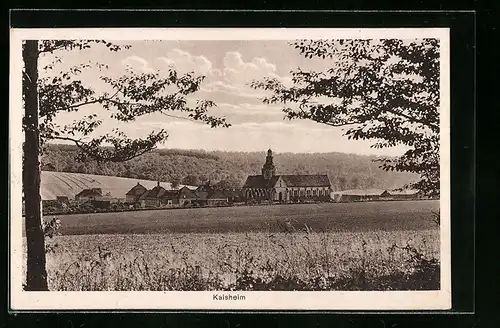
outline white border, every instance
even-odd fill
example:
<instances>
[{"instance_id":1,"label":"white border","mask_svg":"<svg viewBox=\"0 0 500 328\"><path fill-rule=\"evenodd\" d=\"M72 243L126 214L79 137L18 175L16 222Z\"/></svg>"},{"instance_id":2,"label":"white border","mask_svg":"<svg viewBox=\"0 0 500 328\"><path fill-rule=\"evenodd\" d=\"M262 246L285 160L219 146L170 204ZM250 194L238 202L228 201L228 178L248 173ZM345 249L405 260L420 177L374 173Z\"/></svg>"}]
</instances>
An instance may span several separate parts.
<instances>
[{"instance_id":1,"label":"white border","mask_svg":"<svg viewBox=\"0 0 500 328\"><path fill-rule=\"evenodd\" d=\"M194 309L199 310L389 310L406 310L451 309L451 254L450 209L450 106L449 28L439 28L307 29L283 28L218 28L150 29L96 29L11 29L10 68L10 179L11 194L10 243L11 251L10 272L11 310L97 310L101 309L168 310ZM22 65L21 42L25 39L84 39L133 40L274 40L356 38L424 38L440 38L440 90L441 100L440 123L441 193L440 197L441 217L441 291L396 291L376 292L372 291L324 292L233 292L246 297L246 301L213 301L213 292L26 292L22 290L22 223L20 217L22 186L22 106L21 71Z\"/></svg>"}]
</instances>

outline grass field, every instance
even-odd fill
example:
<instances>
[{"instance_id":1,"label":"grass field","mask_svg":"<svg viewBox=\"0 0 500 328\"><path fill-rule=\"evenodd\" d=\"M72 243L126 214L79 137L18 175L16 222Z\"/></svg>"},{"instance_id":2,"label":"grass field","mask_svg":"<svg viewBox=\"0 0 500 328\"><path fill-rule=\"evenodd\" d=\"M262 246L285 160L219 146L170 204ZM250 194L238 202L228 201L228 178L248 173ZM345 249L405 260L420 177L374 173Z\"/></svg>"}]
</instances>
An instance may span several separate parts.
<instances>
[{"instance_id":1,"label":"grass field","mask_svg":"<svg viewBox=\"0 0 500 328\"><path fill-rule=\"evenodd\" d=\"M334 233L280 233L180 234L59 236L54 241L59 244L56 252L48 255L48 275L51 290L418 290L439 288L439 237L437 231L400 232Z\"/></svg>"},{"instance_id":2,"label":"grass field","mask_svg":"<svg viewBox=\"0 0 500 328\"><path fill-rule=\"evenodd\" d=\"M434 229L435 225L432 219L432 211L439 210L439 201L433 200L414 201L346 203L304 204L265 206L254 206L160 210L68 215L58 216L62 224L60 232L64 235L91 234L119 234L178 233L201 232L208 233L251 232L283 232L283 221L290 220L294 226L301 228L306 224L316 232L353 232L420 230Z\"/></svg>"},{"instance_id":3,"label":"grass field","mask_svg":"<svg viewBox=\"0 0 500 328\"><path fill-rule=\"evenodd\" d=\"M432 219L432 212L439 208L438 201L415 201L411 202L384 202L337 204L268 206L128 212L61 216L61 235L47 241L55 250L46 254L50 290L432 290L439 289L439 230ZM294 228L292 233L283 232L284 220L290 220Z\"/></svg>"}]
</instances>

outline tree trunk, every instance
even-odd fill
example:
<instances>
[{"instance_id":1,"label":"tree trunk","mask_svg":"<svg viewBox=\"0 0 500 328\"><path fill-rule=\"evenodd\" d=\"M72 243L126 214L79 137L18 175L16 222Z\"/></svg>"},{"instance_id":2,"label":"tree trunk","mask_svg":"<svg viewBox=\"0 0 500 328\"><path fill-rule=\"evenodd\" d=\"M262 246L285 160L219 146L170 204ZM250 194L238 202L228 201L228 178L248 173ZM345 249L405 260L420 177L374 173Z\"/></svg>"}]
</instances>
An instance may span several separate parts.
<instances>
[{"instance_id":1,"label":"tree trunk","mask_svg":"<svg viewBox=\"0 0 500 328\"><path fill-rule=\"evenodd\" d=\"M48 290L47 285L47 280L45 250L44 235L42 225L41 211L40 180L39 148L40 142L39 138L38 105L38 92L37 88L38 72L38 41L34 40L29 40L25 42L23 49L24 72L23 81L23 89L25 113L23 124L25 135L24 145L23 176L23 189L25 201L25 223L27 243L27 273L26 290L33 291L43 291Z\"/></svg>"}]
</instances>

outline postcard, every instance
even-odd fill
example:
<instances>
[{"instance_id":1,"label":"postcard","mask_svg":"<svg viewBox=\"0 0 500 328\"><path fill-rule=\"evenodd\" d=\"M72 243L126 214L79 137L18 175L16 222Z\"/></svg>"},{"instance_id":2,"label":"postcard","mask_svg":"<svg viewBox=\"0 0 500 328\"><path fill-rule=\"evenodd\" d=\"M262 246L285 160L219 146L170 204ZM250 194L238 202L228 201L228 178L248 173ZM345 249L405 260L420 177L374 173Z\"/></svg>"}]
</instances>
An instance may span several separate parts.
<instances>
[{"instance_id":1,"label":"postcard","mask_svg":"<svg viewBox=\"0 0 500 328\"><path fill-rule=\"evenodd\" d=\"M450 160L450 53L448 28L420 28L318 29L313 28L57 29L10 29L10 302L12 310L417 310L451 309Z\"/></svg>"}]
</instances>

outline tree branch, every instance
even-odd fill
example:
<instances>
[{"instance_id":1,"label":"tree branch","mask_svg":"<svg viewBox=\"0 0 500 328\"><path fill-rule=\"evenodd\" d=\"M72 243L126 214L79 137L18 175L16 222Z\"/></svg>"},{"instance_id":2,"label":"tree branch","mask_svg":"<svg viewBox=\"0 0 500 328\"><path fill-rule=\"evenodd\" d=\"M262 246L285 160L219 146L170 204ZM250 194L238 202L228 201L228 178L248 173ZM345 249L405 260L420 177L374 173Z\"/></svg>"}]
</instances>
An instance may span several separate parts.
<instances>
[{"instance_id":1,"label":"tree branch","mask_svg":"<svg viewBox=\"0 0 500 328\"><path fill-rule=\"evenodd\" d=\"M92 151L85 147L85 144L79 139L68 137L54 136L50 138L59 140L70 141L74 143L80 150L91 157L95 159L99 162L102 158L100 159L95 156L93 156ZM114 162L119 161L127 161L140 156L154 149L156 149L156 145L155 145L151 147L147 147L136 153L132 155L125 158L114 156L111 157L106 159L106 161Z\"/></svg>"},{"instance_id":2,"label":"tree branch","mask_svg":"<svg viewBox=\"0 0 500 328\"><path fill-rule=\"evenodd\" d=\"M430 128L434 129L439 130L439 125L433 124L434 123L424 121L420 119L415 118L406 114L400 112L385 108L384 110L387 112L397 115L398 115L407 119L414 123L419 123L424 125Z\"/></svg>"},{"instance_id":3,"label":"tree branch","mask_svg":"<svg viewBox=\"0 0 500 328\"><path fill-rule=\"evenodd\" d=\"M359 124L359 122L354 122L338 123L322 122L319 121L319 123L322 123L328 125L328 126L337 127L347 126L348 125Z\"/></svg>"},{"instance_id":4,"label":"tree branch","mask_svg":"<svg viewBox=\"0 0 500 328\"><path fill-rule=\"evenodd\" d=\"M45 47L41 50L38 51L39 54L43 53L52 52L56 50L58 50L66 47L66 44L61 45L52 47Z\"/></svg>"}]
</instances>

